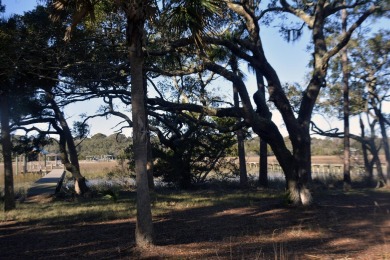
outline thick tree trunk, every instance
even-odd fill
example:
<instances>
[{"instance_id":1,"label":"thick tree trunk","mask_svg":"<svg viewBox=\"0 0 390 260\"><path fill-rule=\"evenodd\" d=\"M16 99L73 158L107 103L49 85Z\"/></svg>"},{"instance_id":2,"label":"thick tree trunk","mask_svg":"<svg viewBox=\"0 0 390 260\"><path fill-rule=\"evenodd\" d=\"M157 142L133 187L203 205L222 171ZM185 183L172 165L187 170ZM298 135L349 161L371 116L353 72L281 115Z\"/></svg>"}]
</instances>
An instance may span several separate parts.
<instances>
[{"instance_id":1,"label":"thick tree trunk","mask_svg":"<svg viewBox=\"0 0 390 260\"><path fill-rule=\"evenodd\" d=\"M311 193L308 187L311 176L310 135L307 134L306 138L298 138L303 140L301 143L295 145L294 152L293 154L288 150L282 136L273 122L266 120L257 120L255 119L252 127L255 133L261 134L264 139L271 147L284 173L286 180L286 187L291 203L295 205L309 205L312 201ZM265 132L261 131L262 127L266 127L269 131Z\"/></svg>"},{"instance_id":2,"label":"thick tree trunk","mask_svg":"<svg viewBox=\"0 0 390 260\"><path fill-rule=\"evenodd\" d=\"M130 49L131 83L132 106L133 128L133 138L135 162L135 166L137 189L137 214L136 237L136 245L142 247L146 247L153 243L153 229L148 181L147 168L147 136L148 132L145 117L146 119L144 101L145 95L143 90L142 77L142 73L143 59L134 51Z\"/></svg>"},{"instance_id":3,"label":"thick tree trunk","mask_svg":"<svg viewBox=\"0 0 390 260\"><path fill-rule=\"evenodd\" d=\"M136 245L140 247L148 247L154 243L154 238L152 217L148 181L147 167L148 149L148 128L146 119L145 100L145 89L143 77L143 68L144 60L142 47L144 30L145 14L145 5L144 0L133 0L128 3L126 11L127 17L127 27L126 34L129 50L130 71L131 81L132 113L133 125L133 136L134 154L136 178L137 190L137 215L135 235L136 241Z\"/></svg>"},{"instance_id":4,"label":"thick tree trunk","mask_svg":"<svg viewBox=\"0 0 390 260\"><path fill-rule=\"evenodd\" d=\"M268 160L267 143L260 136L260 140L259 163L259 186L264 187L268 187ZM262 92L264 99L264 103L266 103L265 96L265 89L264 78L260 71L257 68L256 73L257 87L258 91Z\"/></svg>"},{"instance_id":5,"label":"thick tree trunk","mask_svg":"<svg viewBox=\"0 0 390 260\"><path fill-rule=\"evenodd\" d=\"M10 120L9 109L9 97L5 92L0 95L0 101L1 133L1 137L2 149L4 164L4 211L7 211L15 209L14 186L13 179L12 156L12 149L11 136L9 124Z\"/></svg>"},{"instance_id":6,"label":"thick tree trunk","mask_svg":"<svg viewBox=\"0 0 390 260\"><path fill-rule=\"evenodd\" d=\"M264 187L268 187L268 159L267 144L261 137L260 140L260 144L259 163L259 186Z\"/></svg>"},{"instance_id":7,"label":"thick tree trunk","mask_svg":"<svg viewBox=\"0 0 390 260\"><path fill-rule=\"evenodd\" d=\"M311 140L310 135L308 130L301 136L299 144L295 144L293 149L294 165L294 174L292 178L293 182L289 182L289 186L288 186L291 198L292 198L292 203L295 204L307 205L311 204L312 200L311 194L309 188L309 184L311 180Z\"/></svg>"}]
</instances>

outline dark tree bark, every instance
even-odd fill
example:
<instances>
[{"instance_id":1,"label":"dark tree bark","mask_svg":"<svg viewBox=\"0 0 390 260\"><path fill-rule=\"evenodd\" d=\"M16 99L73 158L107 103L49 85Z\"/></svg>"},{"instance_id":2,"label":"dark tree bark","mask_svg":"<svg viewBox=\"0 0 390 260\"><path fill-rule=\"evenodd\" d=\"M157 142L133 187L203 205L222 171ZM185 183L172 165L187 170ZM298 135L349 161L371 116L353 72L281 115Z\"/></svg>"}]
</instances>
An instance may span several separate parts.
<instances>
[{"instance_id":1,"label":"dark tree bark","mask_svg":"<svg viewBox=\"0 0 390 260\"><path fill-rule=\"evenodd\" d=\"M150 190L154 190L155 186L154 181L154 174L153 169L154 165L153 160L152 146L150 138L150 134L148 134L147 137L147 166L148 186ZM146 114L147 108L147 101L146 103L147 97L147 78L145 74L143 77L143 84L145 96L144 104L145 108L145 116L146 116L145 120L147 125L149 126L149 122L147 112Z\"/></svg>"},{"instance_id":2,"label":"dark tree bark","mask_svg":"<svg viewBox=\"0 0 390 260\"><path fill-rule=\"evenodd\" d=\"M374 111L376 118L375 120L379 123L381 135L382 135L382 142L385 155L386 165L386 172L387 173L383 174L382 167L378 158L377 168L378 176L382 178L385 186L390 187L390 149L388 139L386 123L386 120L381 110L381 104L378 103L377 92L376 88L377 86L376 78L373 71L369 70L368 72L369 78L368 76L369 81L368 84L369 100Z\"/></svg>"},{"instance_id":3,"label":"dark tree bark","mask_svg":"<svg viewBox=\"0 0 390 260\"><path fill-rule=\"evenodd\" d=\"M239 89L246 120L252 127L255 133L259 134L270 145L283 169L291 199L294 204L310 205L311 199L309 184L311 177L311 159L310 124L314 106L321 89L325 84L329 60L341 50L348 42L354 30L362 24L369 16L377 11L379 7L372 5L363 12L360 16L338 40L337 44L328 50L325 34L325 27L328 17L344 8L341 3L329 6L328 1L322 0L316 2L308 13L298 5L291 6L286 0L280 0L281 10L294 15L303 21L311 30L313 47L314 47L311 79L302 96L302 100L296 117L286 96L279 78L275 70L268 62L265 56L261 41L259 24L253 6L248 2L244 4L228 1L227 6L243 19L248 33L248 42L241 39L236 40L243 44L239 46L223 40L209 41L218 44L223 44L239 57L248 61L251 67L259 69L266 79L268 84L269 99L273 102L281 114L289 134L293 149L292 154L282 146L279 139L280 133L274 135L269 131L274 131L272 127L265 129L268 124L262 119L256 118L250 110L251 106L247 94L245 86ZM243 45L252 52L250 56L240 50Z\"/></svg>"},{"instance_id":4,"label":"dark tree bark","mask_svg":"<svg viewBox=\"0 0 390 260\"><path fill-rule=\"evenodd\" d=\"M150 139L150 135L148 135L147 152L147 170L148 182L148 186L150 190L154 190L155 188L153 173L154 173L154 165L153 160L152 145Z\"/></svg>"},{"instance_id":5,"label":"dark tree bark","mask_svg":"<svg viewBox=\"0 0 390 260\"><path fill-rule=\"evenodd\" d=\"M387 133L386 125L385 124L385 120L383 119L383 115L384 114L380 113L379 118L379 123L381 131L382 137L383 147L385 152L386 168L386 173L385 177L386 181L386 186L389 187L390 187L390 151Z\"/></svg>"},{"instance_id":6,"label":"dark tree bark","mask_svg":"<svg viewBox=\"0 0 390 260\"><path fill-rule=\"evenodd\" d=\"M268 158L267 145L266 141L262 138L260 137L259 143L260 142L259 163L259 183L258 181L259 186L264 187L268 187ZM264 78L260 71L256 70L256 76L258 89L262 94L264 98L264 103L266 102L265 97L265 89Z\"/></svg>"},{"instance_id":7,"label":"dark tree bark","mask_svg":"<svg viewBox=\"0 0 390 260\"><path fill-rule=\"evenodd\" d=\"M240 187L243 189L248 187L248 179L246 165L245 155L245 151L244 138L245 140L244 131L240 129L236 131L237 139L239 166ZM240 105L238 89L233 82L233 93L234 107L238 109L239 109ZM230 61L230 63L233 73L235 73L238 77L240 76L240 72L239 72L237 60L233 57L232 57Z\"/></svg>"},{"instance_id":8,"label":"dark tree bark","mask_svg":"<svg viewBox=\"0 0 390 260\"><path fill-rule=\"evenodd\" d=\"M62 111L61 111L56 102L54 96L50 91L46 91L46 97L52 108L53 109L56 120L59 124L59 126L55 124L53 126L57 131L60 136L60 141L59 141L61 156L62 163L64 164L66 170L70 172L75 181L75 190L76 194L81 195L85 194L89 189L86 184L86 180L81 174L76 146L70 129Z\"/></svg>"},{"instance_id":9,"label":"dark tree bark","mask_svg":"<svg viewBox=\"0 0 390 260\"><path fill-rule=\"evenodd\" d=\"M12 148L10 128L9 124L10 122L10 115L9 97L8 93L4 92L0 94L0 101L1 133L1 137L2 149L4 164L4 211L7 211L15 209L14 186L13 179L12 156Z\"/></svg>"},{"instance_id":10,"label":"dark tree bark","mask_svg":"<svg viewBox=\"0 0 390 260\"><path fill-rule=\"evenodd\" d=\"M144 0L132 0L124 7L127 19L126 37L128 44L130 67L132 107L133 129L133 136L134 154L137 189L137 219L135 235L137 247L148 247L154 243L154 236L148 182L147 166L148 150L148 130L145 107L145 95L143 75L144 55L142 50L146 9L147 5Z\"/></svg>"},{"instance_id":11,"label":"dark tree bark","mask_svg":"<svg viewBox=\"0 0 390 260\"><path fill-rule=\"evenodd\" d=\"M370 142L370 140L367 140L366 136L365 135L365 127L360 114L359 117L359 121L360 125L362 142L361 141L362 148L362 152L363 156L364 166L367 178L366 177L367 183L367 185L370 186L374 183L373 168L373 164L371 163L370 162L368 155L368 150L367 145L368 147L368 142Z\"/></svg>"},{"instance_id":12,"label":"dark tree bark","mask_svg":"<svg viewBox=\"0 0 390 260\"><path fill-rule=\"evenodd\" d=\"M351 187L350 164L350 137L349 116L350 112L349 109L350 105L349 98L349 79L348 58L347 47L344 47L341 51L341 59L343 88L343 110L344 132L344 160L343 181L345 190L349 190ZM347 10L343 9L341 13L342 25L342 33L345 34L347 30Z\"/></svg>"}]
</instances>

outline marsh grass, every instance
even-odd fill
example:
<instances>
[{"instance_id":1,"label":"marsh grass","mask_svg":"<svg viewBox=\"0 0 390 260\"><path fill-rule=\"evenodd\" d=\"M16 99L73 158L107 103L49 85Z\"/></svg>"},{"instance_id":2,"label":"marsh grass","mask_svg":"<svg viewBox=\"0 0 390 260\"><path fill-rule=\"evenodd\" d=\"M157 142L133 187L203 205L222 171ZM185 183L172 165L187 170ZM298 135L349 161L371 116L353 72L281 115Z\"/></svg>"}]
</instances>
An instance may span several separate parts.
<instances>
[{"instance_id":1,"label":"marsh grass","mask_svg":"<svg viewBox=\"0 0 390 260\"><path fill-rule=\"evenodd\" d=\"M80 164L80 169L83 176L87 179L98 179L107 177L107 174L111 172L117 167L118 167L118 162L113 160L111 161L105 161L101 162L99 161L95 162L81 161Z\"/></svg>"},{"instance_id":2,"label":"marsh grass","mask_svg":"<svg viewBox=\"0 0 390 260\"><path fill-rule=\"evenodd\" d=\"M16 197L21 197L26 195L28 189L34 182L42 177L42 175L38 173L30 173L26 174L19 174L14 176L14 190ZM4 178L3 174L0 174L0 197L2 198L4 194Z\"/></svg>"}]
</instances>

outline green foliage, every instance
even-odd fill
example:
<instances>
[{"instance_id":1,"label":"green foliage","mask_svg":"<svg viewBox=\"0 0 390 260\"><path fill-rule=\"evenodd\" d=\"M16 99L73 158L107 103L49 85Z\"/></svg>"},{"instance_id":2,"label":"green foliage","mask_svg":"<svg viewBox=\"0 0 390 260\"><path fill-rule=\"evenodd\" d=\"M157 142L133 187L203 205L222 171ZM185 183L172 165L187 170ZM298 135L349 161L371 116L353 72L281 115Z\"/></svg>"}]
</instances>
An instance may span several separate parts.
<instances>
[{"instance_id":1,"label":"green foliage","mask_svg":"<svg viewBox=\"0 0 390 260\"><path fill-rule=\"evenodd\" d=\"M90 130L88 125L82 122L74 122L73 125L72 134L75 139L84 139L88 135Z\"/></svg>"},{"instance_id":2,"label":"green foliage","mask_svg":"<svg viewBox=\"0 0 390 260\"><path fill-rule=\"evenodd\" d=\"M206 181L206 177L212 172L219 174L230 167L234 163L221 159L231 153L232 146L236 141L234 134L230 133L222 133L212 127L203 125L200 123L182 120L181 124L186 123L174 133L170 133L171 137L169 141L164 143L164 145L154 145L153 155L156 159L154 170L155 176L162 177L163 181L177 185L183 188L187 188L196 183L202 183ZM219 125L227 124L226 120L220 119L208 119Z\"/></svg>"}]
</instances>

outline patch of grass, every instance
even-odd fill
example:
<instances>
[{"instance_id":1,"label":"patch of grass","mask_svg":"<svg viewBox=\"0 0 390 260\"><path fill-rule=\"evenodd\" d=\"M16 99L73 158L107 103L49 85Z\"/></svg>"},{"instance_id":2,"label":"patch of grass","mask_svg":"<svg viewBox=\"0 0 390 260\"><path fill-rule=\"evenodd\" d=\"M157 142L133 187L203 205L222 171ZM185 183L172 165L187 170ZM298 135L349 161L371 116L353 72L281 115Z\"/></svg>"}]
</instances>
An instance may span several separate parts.
<instances>
[{"instance_id":1,"label":"patch of grass","mask_svg":"<svg viewBox=\"0 0 390 260\"><path fill-rule=\"evenodd\" d=\"M16 209L0 215L0 221L35 222L47 222L52 223L74 221L92 221L94 222L135 217L136 211L136 196L135 192L121 192L117 191L115 200L107 193L98 193L97 197L87 198L76 198L68 196L43 202L18 202ZM195 191L184 191L160 190L151 194L151 198L153 215L160 215L175 210L223 205L229 205L233 207L247 206L251 206L257 203L262 199L267 198L274 198L282 195L279 193L267 193L252 191L211 191L207 190ZM0 207L3 207L3 203L0 203Z\"/></svg>"},{"instance_id":2,"label":"patch of grass","mask_svg":"<svg viewBox=\"0 0 390 260\"><path fill-rule=\"evenodd\" d=\"M39 203L40 202L18 202L16 209L0 215L0 221L34 222L53 223L75 221L91 221L95 222L127 218L135 216L135 194L127 194L121 196L116 202L103 196L96 198L66 199L68 200L53 199L52 201Z\"/></svg>"}]
</instances>

